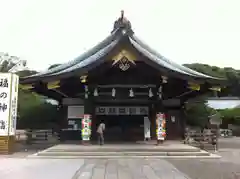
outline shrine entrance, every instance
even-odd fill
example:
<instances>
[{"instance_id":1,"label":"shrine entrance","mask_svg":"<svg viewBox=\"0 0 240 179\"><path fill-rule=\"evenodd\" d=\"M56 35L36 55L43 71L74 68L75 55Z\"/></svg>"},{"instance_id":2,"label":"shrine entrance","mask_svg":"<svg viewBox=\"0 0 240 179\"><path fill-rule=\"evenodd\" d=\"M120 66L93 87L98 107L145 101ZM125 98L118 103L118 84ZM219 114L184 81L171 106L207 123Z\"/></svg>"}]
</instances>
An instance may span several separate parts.
<instances>
[{"instance_id":1,"label":"shrine entrance","mask_svg":"<svg viewBox=\"0 0 240 179\"><path fill-rule=\"evenodd\" d=\"M92 123L92 129L88 131L91 139L95 140L96 128L102 118L106 124L106 130L105 137L106 141L117 140L140 140L144 139L144 121L149 125L145 128L148 135L150 127L151 139L157 139L157 130L156 114L162 111L166 116L166 139L172 140L182 138L184 134L186 119L184 116L185 104L190 99L207 93L213 90L219 91L219 86L226 86L228 83L221 79L197 72L185 66L180 65L172 61L161 55L138 38L131 27L131 22L122 16L114 22L114 27L108 37L89 50L75 59L34 75L19 79L22 87L56 100L59 102L58 108L61 113L61 130L67 133L71 136L76 135L80 141L81 135L79 124L83 114L91 115ZM70 118L67 110L69 106L81 106L81 114L77 115L73 114ZM148 120L143 119L148 116Z\"/></svg>"},{"instance_id":2,"label":"shrine entrance","mask_svg":"<svg viewBox=\"0 0 240 179\"><path fill-rule=\"evenodd\" d=\"M130 106L120 106L122 107L113 106L109 107L106 106L102 107L97 107L96 110L96 121L98 125L103 120L106 126L105 137L105 141L108 142L118 142L120 141L125 142L143 140L144 138L144 116L148 116L148 107L142 106L144 107Z\"/></svg>"}]
</instances>

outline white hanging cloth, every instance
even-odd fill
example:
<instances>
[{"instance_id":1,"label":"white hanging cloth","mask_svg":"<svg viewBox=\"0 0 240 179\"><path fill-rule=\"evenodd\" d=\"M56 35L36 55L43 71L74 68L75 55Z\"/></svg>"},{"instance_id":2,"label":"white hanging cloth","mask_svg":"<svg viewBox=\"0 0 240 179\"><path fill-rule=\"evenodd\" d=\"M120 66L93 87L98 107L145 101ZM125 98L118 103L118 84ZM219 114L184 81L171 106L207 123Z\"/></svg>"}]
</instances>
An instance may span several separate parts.
<instances>
[{"instance_id":1,"label":"white hanging cloth","mask_svg":"<svg viewBox=\"0 0 240 179\"><path fill-rule=\"evenodd\" d=\"M149 96L150 98L154 96L151 88L149 90Z\"/></svg>"},{"instance_id":2,"label":"white hanging cloth","mask_svg":"<svg viewBox=\"0 0 240 179\"><path fill-rule=\"evenodd\" d=\"M129 95L130 97L134 97L134 93L132 87L129 91Z\"/></svg>"},{"instance_id":3,"label":"white hanging cloth","mask_svg":"<svg viewBox=\"0 0 240 179\"><path fill-rule=\"evenodd\" d=\"M96 87L94 91L94 96L98 96L98 89Z\"/></svg>"},{"instance_id":4,"label":"white hanging cloth","mask_svg":"<svg viewBox=\"0 0 240 179\"><path fill-rule=\"evenodd\" d=\"M116 91L114 87L112 90L112 97L115 97L116 93Z\"/></svg>"}]
</instances>

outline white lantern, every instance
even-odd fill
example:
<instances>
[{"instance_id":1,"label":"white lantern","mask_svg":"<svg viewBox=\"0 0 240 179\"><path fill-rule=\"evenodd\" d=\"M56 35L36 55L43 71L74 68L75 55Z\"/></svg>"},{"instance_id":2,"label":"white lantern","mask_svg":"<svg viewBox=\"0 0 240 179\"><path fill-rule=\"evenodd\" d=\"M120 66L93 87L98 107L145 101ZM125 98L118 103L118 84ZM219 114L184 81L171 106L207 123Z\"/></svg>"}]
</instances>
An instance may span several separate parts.
<instances>
[{"instance_id":1,"label":"white lantern","mask_svg":"<svg viewBox=\"0 0 240 179\"><path fill-rule=\"evenodd\" d=\"M159 93L162 93L162 86L160 86L158 90Z\"/></svg>"},{"instance_id":2,"label":"white lantern","mask_svg":"<svg viewBox=\"0 0 240 179\"><path fill-rule=\"evenodd\" d=\"M114 87L112 90L112 97L115 97L116 93L116 91Z\"/></svg>"},{"instance_id":3,"label":"white lantern","mask_svg":"<svg viewBox=\"0 0 240 179\"><path fill-rule=\"evenodd\" d=\"M164 76L162 76L162 83L167 83L168 77Z\"/></svg>"},{"instance_id":4,"label":"white lantern","mask_svg":"<svg viewBox=\"0 0 240 179\"><path fill-rule=\"evenodd\" d=\"M130 97L134 97L134 93L132 87L129 91L129 95Z\"/></svg>"},{"instance_id":5,"label":"white lantern","mask_svg":"<svg viewBox=\"0 0 240 179\"><path fill-rule=\"evenodd\" d=\"M88 96L88 87L89 86L85 85L85 97L87 100Z\"/></svg>"},{"instance_id":6,"label":"white lantern","mask_svg":"<svg viewBox=\"0 0 240 179\"><path fill-rule=\"evenodd\" d=\"M149 90L149 96L150 98L154 96L151 88Z\"/></svg>"},{"instance_id":7,"label":"white lantern","mask_svg":"<svg viewBox=\"0 0 240 179\"><path fill-rule=\"evenodd\" d=\"M98 96L98 89L96 87L94 91L94 96Z\"/></svg>"},{"instance_id":8,"label":"white lantern","mask_svg":"<svg viewBox=\"0 0 240 179\"><path fill-rule=\"evenodd\" d=\"M162 93L159 93L159 99L162 99Z\"/></svg>"}]
</instances>

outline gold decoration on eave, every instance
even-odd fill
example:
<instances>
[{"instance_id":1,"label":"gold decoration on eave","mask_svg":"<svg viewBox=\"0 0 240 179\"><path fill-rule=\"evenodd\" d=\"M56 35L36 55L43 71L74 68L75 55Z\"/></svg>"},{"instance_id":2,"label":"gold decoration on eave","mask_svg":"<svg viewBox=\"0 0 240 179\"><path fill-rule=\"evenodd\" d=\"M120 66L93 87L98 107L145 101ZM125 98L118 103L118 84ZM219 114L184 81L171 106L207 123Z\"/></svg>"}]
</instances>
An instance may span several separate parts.
<instances>
[{"instance_id":1,"label":"gold decoration on eave","mask_svg":"<svg viewBox=\"0 0 240 179\"><path fill-rule=\"evenodd\" d=\"M136 65L135 60L136 62L136 58L135 55L131 52L127 50L123 49L112 58L113 62L113 66L117 64L118 64L119 68L123 71L125 71L129 69L131 65L131 64Z\"/></svg>"},{"instance_id":2,"label":"gold decoration on eave","mask_svg":"<svg viewBox=\"0 0 240 179\"><path fill-rule=\"evenodd\" d=\"M87 75L82 76L80 77L81 83L86 83L87 81Z\"/></svg>"},{"instance_id":3,"label":"gold decoration on eave","mask_svg":"<svg viewBox=\"0 0 240 179\"><path fill-rule=\"evenodd\" d=\"M213 91L217 91L221 92L221 87L213 86L215 87L208 88Z\"/></svg>"},{"instance_id":4,"label":"gold decoration on eave","mask_svg":"<svg viewBox=\"0 0 240 179\"><path fill-rule=\"evenodd\" d=\"M47 88L50 89L55 89L59 87L60 87L60 81L53 81L55 82L50 82L47 84Z\"/></svg>"},{"instance_id":5,"label":"gold decoration on eave","mask_svg":"<svg viewBox=\"0 0 240 179\"><path fill-rule=\"evenodd\" d=\"M25 85L19 85L20 88L24 90L34 89L32 88L34 88L32 84L29 84Z\"/></svg>"},{"instance_id":6,"label":"gold decoration on eave","mask_svg":"<svg viewBox=\"0 0 240 179\"><path fill-rule=\"evenodd\" d=\"M200 85L195 83L189 82L188 83L188 88L189 88L195 91L200 91Z\"/></svg>"}]
</instances>

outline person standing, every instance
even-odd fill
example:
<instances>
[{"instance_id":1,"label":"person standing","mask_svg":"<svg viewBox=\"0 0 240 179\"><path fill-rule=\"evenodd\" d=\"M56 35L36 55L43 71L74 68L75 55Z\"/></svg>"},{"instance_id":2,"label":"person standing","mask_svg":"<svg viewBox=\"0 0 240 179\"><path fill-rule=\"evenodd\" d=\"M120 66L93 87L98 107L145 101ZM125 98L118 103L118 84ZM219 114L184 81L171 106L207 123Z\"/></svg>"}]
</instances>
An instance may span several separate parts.
<instances>
[{"instance_id":1,"label":"person standing","mask_svg":"<svg viewBox=\"0 0 240 179\"><path fill-rule=\"evenodd\" d=\"M98 137L98 141L100 145L103 145L104 143L104 137L105 125L103 121L102 120L97 129Z\"/></svg>"}]
</instances>

